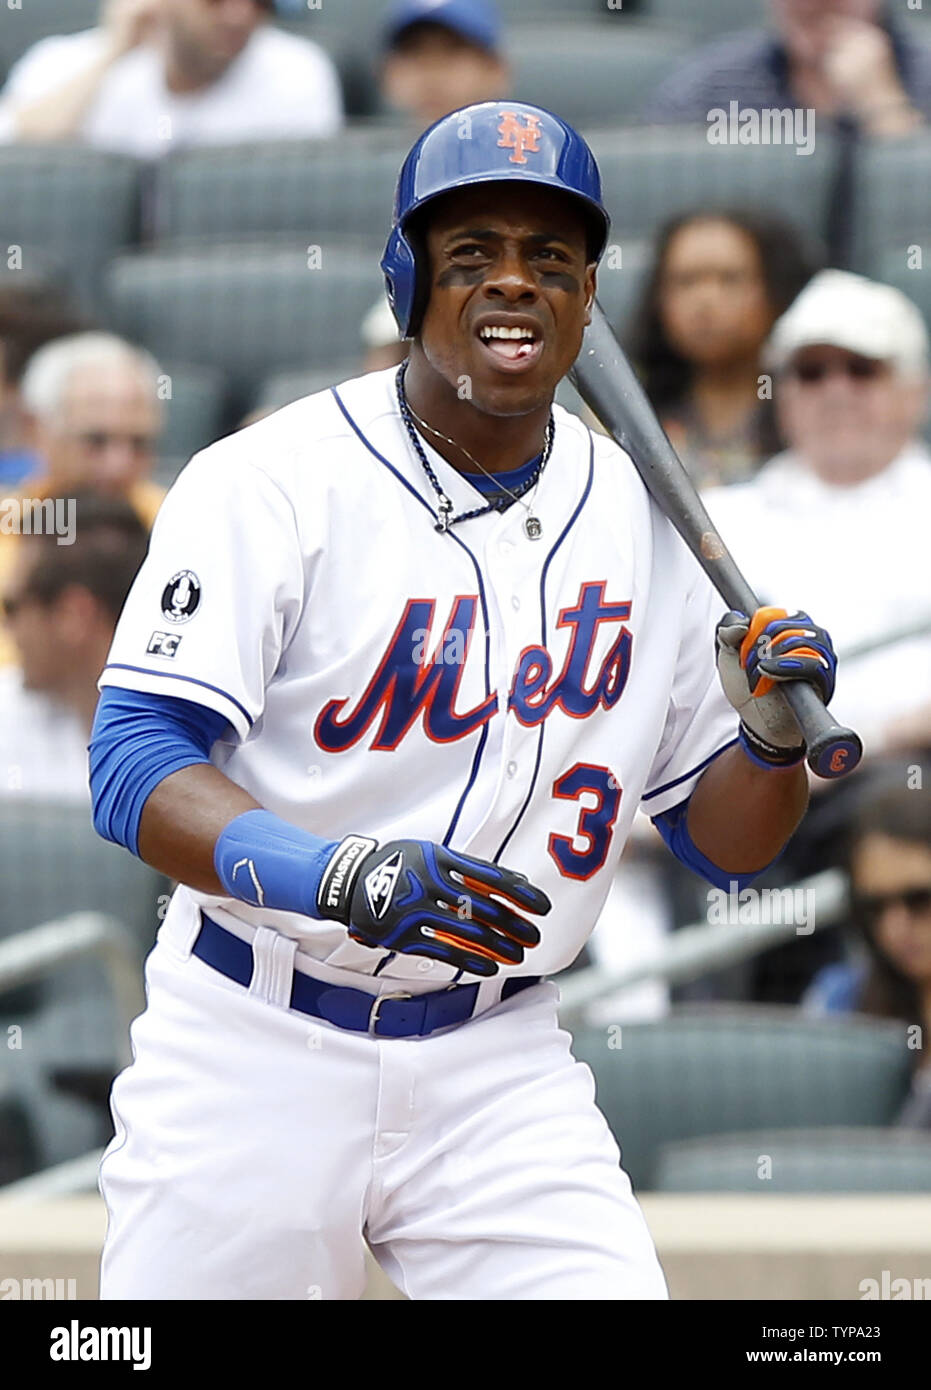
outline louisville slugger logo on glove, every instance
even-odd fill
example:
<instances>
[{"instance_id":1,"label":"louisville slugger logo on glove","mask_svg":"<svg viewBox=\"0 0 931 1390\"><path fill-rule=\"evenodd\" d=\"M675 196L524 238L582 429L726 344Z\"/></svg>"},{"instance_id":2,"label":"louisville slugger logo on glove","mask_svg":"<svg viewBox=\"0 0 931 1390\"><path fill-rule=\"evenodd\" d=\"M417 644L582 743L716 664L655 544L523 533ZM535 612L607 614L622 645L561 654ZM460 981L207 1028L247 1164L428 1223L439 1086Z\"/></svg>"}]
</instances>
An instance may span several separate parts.
<instances>
[{"instance_id":1,"label":"louisville slugger logo on glove","mask_svg":"<svg viewBox=\"0 0 931 1390\"><path fill-rule=\"evenodd\" d=\"M522 874L453 851L429 841L401 840L379 847L375 841L351 835L336 849L324 873L317 898L320 916L343 922L353 940L365 945L438 960L481 977L496 974L499 966L521 964L526 950L540 943L540 931L520 913L547 914L551 901Z\"/></svg>"},{"instance_id":2,"label":"louisville slugger logo on glove","mask_svg":"<svg viewBox=\"0 0 931 1390\"><path fill-rule=\"evenodd\" d=\"M741 738L746 750L758 761L768 766L790 766L804 759L806 748L793 714L775 692L780 681L804 680L812 684L826 705L834 693L837 659L829 634L802 611L790 616L784 608L760 607L751 618L734 610L724 615L716 630L718 668L725 693L741 717Z\"/></svg>"}]
</instances>

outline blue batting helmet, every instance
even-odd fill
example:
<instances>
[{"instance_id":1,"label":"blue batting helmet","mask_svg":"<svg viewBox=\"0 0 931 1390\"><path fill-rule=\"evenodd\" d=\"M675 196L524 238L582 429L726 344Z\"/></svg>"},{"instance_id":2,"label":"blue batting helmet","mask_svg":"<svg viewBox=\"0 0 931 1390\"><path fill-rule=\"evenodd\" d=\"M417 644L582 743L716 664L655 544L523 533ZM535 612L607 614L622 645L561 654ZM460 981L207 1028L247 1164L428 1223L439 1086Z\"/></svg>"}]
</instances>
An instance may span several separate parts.
<instances>
[{"instance_id":1,"label":"blue batting helmet","mask_svg":"<svg viewBox=\"0 0 931 1390\"><path fill-rule=\"evenodd\" d=\"M419 325L426 289L416 249L408 234L409 219L429 202L446 192L470 185L515 180L544 185L567 194L580 203L591 219L593 260L601 259L611 223L602 202L600 175L593 154L584 139L563 120L547 110L524 102L493 101L474 104L441 118L418 139L401 167L395 199L393 225L381 263L386 278L388 297L403 337L413 336Z\"/></svg>"}]
</instances>

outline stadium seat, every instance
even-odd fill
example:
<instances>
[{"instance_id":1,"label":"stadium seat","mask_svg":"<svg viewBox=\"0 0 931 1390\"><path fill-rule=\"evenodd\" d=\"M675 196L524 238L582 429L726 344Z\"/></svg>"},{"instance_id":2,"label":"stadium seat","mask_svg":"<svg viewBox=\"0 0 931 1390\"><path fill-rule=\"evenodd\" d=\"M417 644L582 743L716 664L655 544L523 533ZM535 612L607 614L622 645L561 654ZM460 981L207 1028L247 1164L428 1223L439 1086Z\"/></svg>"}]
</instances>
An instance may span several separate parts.
<instances>
[{"instance_id":1,"label":"stadium seat","mask_svg":"<svg viewBox=\"0 0 931 1390\"><path fill-rule=\"evenodd\" d=\"M904 246L892 246L878 254L870 267L874 277L881 282L895 286L908 296L918 307L924 315L927 322L931 325L931 287L928 283L931 266L931 235L914 242L921 250L922 256L920 265L909 265L909 250Z\"/></svg>"},{"instance_id":2,"label":"stadium seat","mask_svg":"<svg viewBox=\"0 0 931 1390\"><path fill-rule=\"evenodd\" d=\"M264 382L256 399L254 408L258 410L277 410L306 396L323 390L360 374L360 364L357 360L331 366L289 370L273 374Z\"/></svg>"},{"instance_id":3,"label":"stadium seat","mask_svg":"<svg viewBox=\"0 0 931 1390\"><path fill-rule=\"evenodd\" d=\"M769 7L768 0L639 0L638 14L651 21L663 22L685 30L702 39L711 39L730 32L766 24Z\"/></svg>"},{"instance_id":4,"label":"stadium seat","mask_svg":"<svg viewBox=\"0 0 931 1390\"><path fill-rule=\"evenodd\" d=\"M227 423L232 427L234 422L227 421L226 402L228 383L222 373L205 366L160 362L161 372L170 379L171 395L164 403L164 430L159 446L160 459L185 460L221 436Z\"/></svg>"},{"instance_id":5,"label":"stadium seat","mask_svg":"<svg viewBox=\"0 0 931 1390\"><path fill-rule=\"evenodd\" d=\"M693 209L734 207L775 213L796 224L818 249L825 230L834 163L832 142L820 131L814 153L799 156L794 147L782 145L711 145L702 130L674 127L650 127L618 130L590 129L587 134L601 170L605 200L612 217L611 242L626 248L626 238L653 237L663 222L676 214Z\"/></svg>"},{"instance_id":6,"label":"stadium seat","mask_svg":"<svg viewBox=\"0 0 931 1390\"><path fill-rule=\"evenodd\" d=\"M931 332L931 286L928 272L931 267L931 236L915 243L923 253L920 266L909 265L909 257L914 255L901 245L891 247L877 254L867 269L873 278L896 287L910 298L923 314L927 325ZM921 431L924 439L931 447L931 410L926 415Z\"/></svg>"},{"instance_id":7,"label":"stadium seat","mask_svg":"<svg viewBox=\"0 0 931 1390\"><path fill-rule=\"evenodd\" d=\"M597 273L597 299L613 327L623 341L644 291L653 256L651 242L625 239L623 245L613 244L612 249L603 259Z\"/></svg>"},{"instance_id":8,"label":"stadium seat","mask_svg":"<svg viewBox=\"0 0 931 1390\"><path fill-rule=\"evenodd\" d=\"M655 1190L669 1192L814 1193L931 1192L931 1137L927 1133L896 1129L830 1127L821 1129L767 1130L662 1145L657 1158Z\"/></svg>"},{"instance_id":9,"label":"stadium seat","mask_svg":"<svg viewBox=\"0 0 931 1390\"><path fill-rule=\"evenodd\" d=\"M29 1174L39 1166L39 1152L34 1123L24 1102L15 1096L5 1096L0 1093L0 1190L5 1185Z\"/></svg>"},{"instance_id":10,"label":"stadium seat","mask_svg":"<svg viewBox=\"0 0 931 1390\"><path fill-rule=\"evenodd\" d=\"M311 243L338 233L371 239L373 246L382 247L390 227L394 189L407 146L394 131L350 132L338 139L318 142L291 141L182 152L167 158L158 171L156 239L160 242L189 237L214 236L228 239L292 233Z\"/></svg>"},{"instance_id":11,"label":"stadium seat","mask_svg":"<svg viewBox=\"0 0 931 1390\"><path fill-rule=\"evenodd\" d=\"M11 253L6 248L21 247L22 270L28 274L40 273L49 264L66 272L68 283L86 308L92 308L104 266L115 253L138 240L139 167L133 159L70 145L0 147L0 243L5 261Z\"/></svg>"},{"instance_id":12,"label":"stadium seat","mask_svg":"<svg viewBox=\"0 0 931 1390\"><path fill-rule=\"evenodd\" d=\"M0 938L82 910L100 911L118 920L141 973L143 957L152 946L159 921L159 897L168 890L167 880L124 850L101 839L92 828L89 808L13 799L0 802L0 881L4 886ZM0 1036L11 1023L23 1026L24 1044L21 1050L0 1049L0 1091L24 1105L35 1139L36 1162L39 1167L77 1156L101 1142L101 1109L56 1090L52 1074L62 1067L92 1067L105 1073L118 1065L116 1012L100 961L95 957L56 967L32 986L0 992Z\"/></svg>"},{"instance_id":13,"label":"stadium seat","mask_svg":"<svg viewBox=\"0 0 931 1390\"><path fill-rule=\"evenodd\" d=\"M578 22L570 24L525 24L508 30L507 49L512 64L514 96L547 107L574 124L637 121L654 85L674 67L688 47L687 38L664 29L630 25L621 31L604 22Z\"/></svg>"},{"instance_id":14,"label":"stadium seat","mask_svg":"<svg viewBox=\"0 0 931 1390\"><path fill-rule=\"evenodd\" d=\"M925 265L931 265L931 139L923 134L899 140L885 140L864 146L859 170L855 208L855 244L853 269L875 276L899 254L904 269L907 249L916 245L922 248ZM910 272L915 281L927 278L927 270Z\"/></svg>"},{"instance_id":15,"label":"stadium seat","mask_svg":"<svg viewBox=\"0 0 931 1390\"><path fill-rule=\"evenodd\" d=\"M383 279L371 247L364 254L327 243L309 258L306 243L298 246L211 244L205 246L120 257L110 269L108 295L114 327L141 341L160 358L193 361L228 373L243 410L270 371L300 363L317 366L361 354L360 329L361 319L382 290Z\"/></svg>"},{"instance_id":16,"label":"stadium seat","mask_svg":"<svg viewBox=\"0 0 931 1390\"><path fill-rule=\"evenodd\" d=\"M663 1143L764 1128L773 1130L837 1125L882 1126L892 1122L907 1094L913 1055L906 1050L900 1024L854 1016L812 1020L791 1007L711 1005L678 1007L660 1022L624 1025L619 1031L587 1027L574 1034L574 1055L588 1063L596 1076L598 1102L621 1146L623 1162L636 1187L652 1188L657 1180L657 1155Z\"/></svg>"},{"instance_id":17,"label":"stadium seat","mask_svg":"<svg viewBox=\"0 0 931 1390\"><path fill-rule=\"evenodd\" d=\"M90 910L112 915L125 926L140 953L149 948L155 935L157 898L165 886L164 878L123 849L98 837L91 822L90 808L8 797L0 802L0 881L3 885L3 904L0 916L0 940L28 928L79 911Z\"/></svg>"},{"instance_id":18,"label":"stadium seat","mask_svg":"<svg viewBox=\"0 0 931 1390\"><path fill-rule=\"evenodd\" d=\"M0 29L0 67L7 68L36 42L47 37L74 32L96 26L101 7L100 0L21 0L19 7L3 4L4 17Z\"/></svg>"}]
</instances>

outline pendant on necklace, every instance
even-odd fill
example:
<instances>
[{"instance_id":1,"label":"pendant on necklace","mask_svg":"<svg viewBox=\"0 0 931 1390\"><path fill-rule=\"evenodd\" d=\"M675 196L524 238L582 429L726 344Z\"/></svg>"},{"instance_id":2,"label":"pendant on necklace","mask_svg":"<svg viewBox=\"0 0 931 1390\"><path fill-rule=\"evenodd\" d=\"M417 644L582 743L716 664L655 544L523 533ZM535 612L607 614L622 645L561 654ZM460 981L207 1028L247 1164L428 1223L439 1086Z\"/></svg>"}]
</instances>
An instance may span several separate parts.
<instances>
[{"instance_id":1,"label":"pendant on necklace","mask_svg":"<svg viewBox=\"0 0 931 1390\"><path fill-rule=\"evenodd\" d=\"M524 521L524 530L529 539L535 540L541 537L542 533L542 525L538 518L530 513Z\"/></svg>"},{"instance_id":2,"label":"pendant on necklace","mask_svg":"<svg viewBox=\"0 0 931 1390\"><path fill-rule=\"evenodd\" d=\"M449 529L450 520L453 509L453 505L450 499L444 495L440 497L439 504L439 512L437 521L435 525L435 530L441 533L446 533Z\"/></svg>"}]
</instances>

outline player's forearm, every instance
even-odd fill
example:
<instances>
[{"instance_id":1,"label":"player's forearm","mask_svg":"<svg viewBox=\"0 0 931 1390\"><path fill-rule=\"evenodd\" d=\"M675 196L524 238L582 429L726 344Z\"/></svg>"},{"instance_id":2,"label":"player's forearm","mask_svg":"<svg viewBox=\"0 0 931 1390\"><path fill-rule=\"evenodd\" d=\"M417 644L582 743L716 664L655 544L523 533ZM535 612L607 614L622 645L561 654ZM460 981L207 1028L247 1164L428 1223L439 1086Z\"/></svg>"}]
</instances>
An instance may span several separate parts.
<instances>
[{"instance_id":1,"label":"player's forearm","mask_svg":"<svg viewBox=\"0 0 931 1390\"><path fill-rule=\"evenodd\" d=\"M782 769L764 769L755 764L738 745L727 750L714 760L703 774L690 798L687 823L690 836L701 853L714 864L733 873L752 873L763 869L777 857L801 821L808 803L808 780L804 764Z\"/></svg>"},{"instance_id":2,"label":"player's forearm","mask_svg":"<svg viewBox=\"0 0 931 1390\"><path fill-rule=\"evenodd\" d=\"M239 815L260 807L254 798L211 764L197 764L172 773L161 782L148 797L140 819L138 843L139 857L160 871L198 891L213 894L225 894L226 890L217 875L214 858L217 840L228 824Z\"/></svg>"}]
</instances>

